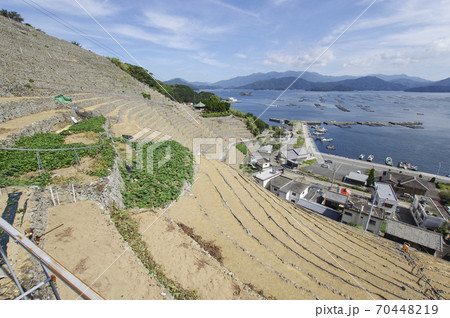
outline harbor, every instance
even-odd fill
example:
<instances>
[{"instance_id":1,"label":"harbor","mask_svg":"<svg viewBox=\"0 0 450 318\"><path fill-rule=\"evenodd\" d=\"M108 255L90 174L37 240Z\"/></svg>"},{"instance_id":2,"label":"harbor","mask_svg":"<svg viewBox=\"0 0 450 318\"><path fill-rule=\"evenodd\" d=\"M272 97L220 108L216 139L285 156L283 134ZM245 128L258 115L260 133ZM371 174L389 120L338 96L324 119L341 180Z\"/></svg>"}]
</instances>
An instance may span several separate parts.
<instances>
[{"instance_id":1,"label":"harbor","mask_svg":"<svg viewBox=\"0 0 450 318\"><path fill-rule=\"evenodd\" d=\"M370 169L374 168L377 173L380 174L384 171L390 171L405 174L403 175L415 176L421 179L429 181L431 178L435 177L438 182L450 183L450 178L447 177L412 169L408 169L402 166L384 164L371 161L367 161L367 157L359 158L353 158L320 152L314 141L315 137L310 131L309 122L304 122L302 126L306 149L313 153L317 160L316 164L312 165L308 169L315 173L340 180L352 171L354 172L359 171L364 174L367 174ZM325 163L325 160L331 160L334 164L331 169L326 169L320 166ZM392 162L392 158L388 157ZM399 163L404 163L400 161Z\"/></svg>"}]
</instances>

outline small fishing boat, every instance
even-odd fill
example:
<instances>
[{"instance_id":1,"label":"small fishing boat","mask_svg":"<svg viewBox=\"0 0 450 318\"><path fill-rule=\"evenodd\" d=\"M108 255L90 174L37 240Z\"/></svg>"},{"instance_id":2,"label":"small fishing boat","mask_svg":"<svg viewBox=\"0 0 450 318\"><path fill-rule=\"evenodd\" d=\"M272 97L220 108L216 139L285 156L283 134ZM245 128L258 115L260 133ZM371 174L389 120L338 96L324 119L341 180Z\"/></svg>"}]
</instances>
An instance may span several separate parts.
<instances>
[{"instance_id":1,"label":"small fishing boat","mask_svg":"<svg viewBox=\"0 0 450 318\"><path fill-rule=\"evenodd\" d=\"M325 133L326 132L322 132L316 131L317 132L312 133L317 136L320 135L324 135Z\"/></svg>"},{"instance_id":2,"label":"small fishing boat","mask_svg":"<svg viewBox=\"0 0 450 318\"><path fill-rule=\"evenodd\" d=\"M375 156L371 154L367 157L367 161L372 162L374 157Z\"/></svg>"},{"instance_id":3,"label":"small fishing boat","mask_svg":"<svg viewBox=\"0 0 450 318\"><path fill-rule=\"evenodd\" d=\"M360 154L359 159L359 160L363 160L365 156L364 154Z\"/></svg>"},{"instance_id":4,"label":"small fishing boat","mask_svg":"<svg viewBox=\"0 0 450 318\"><path fill-rule=\"evenodd\" d=\"M326 148L332 150L336 150L336 147L333 145L327 145Z\"/></svg>"},{"instance_id":5,"label":"small fishing boat","mask_svg":"<svg viewBox=\"0 0 450 318\"><path fill-rule=\"evenodd\" d=\"M391 166L393 165L393 162L391 157L386 157L385 162L386 165Z\"/></svg>"},{"instance_id":6,"label":"small fishing boat","mask_svg":"<svg viewBox=\"0 0 450 318\"><path fill-rule=\"evenodd\" d=\"M417 171L418 169L418 167L413 165L410 163L406 163L406 168L413 171Z\"/></svg>"},{"instance_id":7,"label":"small fishing boat","mask_svg":"<svg viewBox=\"0 0 450 318\"><path fill-rule=\"evenodd\" d=\"M333 141L333 138L322 138L321 141L324 142L329 142Z\"/></svg>"}]
</instances>

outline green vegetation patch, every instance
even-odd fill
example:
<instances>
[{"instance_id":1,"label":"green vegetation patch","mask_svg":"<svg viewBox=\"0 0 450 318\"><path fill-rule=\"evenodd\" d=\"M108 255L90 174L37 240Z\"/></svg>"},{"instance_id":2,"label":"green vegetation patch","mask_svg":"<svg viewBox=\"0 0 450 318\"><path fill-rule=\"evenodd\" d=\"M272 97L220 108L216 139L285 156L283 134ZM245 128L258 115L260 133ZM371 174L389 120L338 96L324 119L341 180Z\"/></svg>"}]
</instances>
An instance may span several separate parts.
<instances>
[{"instance_id":1,"label":"green vegetation patch","mask_svg":"<svg viewBox=\"0 0 450 318\"><path fill-rule=\"evenodd\" d=\"M177 199L180 194L180 190L186 181L192 183L193 181L193 157L189 149L174 141L164 141L166 142L139 144L134 142L130 145L136 150L134 159L131 167L121 167L122 177L125 183L125 189L122 191L123 201L127 208L135 207L144 208L161 207L166 203Z\"/></svg>"},{"instance_id":2,"label":"green vegetation patch","mask_svg":"<svg viewBox=\"0 0 450 318\"><path fill-rule=\"evenodd\" d=\"M450 190L450 184L446 183L438 182L437 184L439 189L442 190Z\"/></svg>"},{"instance_id":3,"label":"green vegetation patch","mask_svg":"<svg viewBox=\"0 0 450 318\"><path fill-rule=\"evenodd\" d=\"M293 146L296 148L297 148L304 145L305 140L304 139L302 136L299 136L297 139L297 141L295 145Z\"/></svg>"},{"instance_id":4,"label":"green vegetation patch","mask_svg":"<svg viewBox=\"0 0 450 318\"><path fill-rule=\"evenodd\" d=\"M385 233L387 225L387 223L386 222L382 222L380 230L380 232Z\"/></svg>"},{"instance_id":5,"label":"green vegetation patch","mask_svg":"<svg viewBox=\"0 0 450 318\"><path fill-rule=\"evenodd\" d=\"M205 118L218 117L224 117L229 116L232 114L228 111L224 111L226 112L217 112L207 113L203 113L201 116Z\"/></svg>"},{"instance_id":6,"label":"green vegetation patch","mask_svg":"<svg viewBox=\"0 0 450 318\"><path fill-rule=\"evenodd\" d=\"M106 120L104 117L100 116L101 117L93 117L86 120L73 125L67 130L62 132L61 134L67 134L67 131L69 131L74 133L79 132L85 132L89 131L98 132L103 132L105 131L103 127L104 124Z\"/></svg>"},{"instance_id":7,"label":"green vegetation patch","mask_svg":"<svg viewBox=\"0 0 450 318\"><path fill-rule=\"evenodd\" d=\"M143 264L150 274L154 276L161 284L165 286L173 297L180 300L193 300L198 299L198 294L196 290L186 290L177 282L167 277L163 270L162 266L156 263L149 251L139 232L139 226L137 222L131 218L130 214L126 211L117 209L113 209L111 213L111 218L115 225L117 230L128 244L139 259Z\"/></svg>"},{"instance_id":8,"label":"green vegetation patch","mask_svg":"<svg viewBox=\"0 0 450 318\"><path fill-rule=\"evenodd\" d=\"M241 143L239 144L237 144L236 147L239 151L245 155L247 154L247 148L245 144Z\"/></svg>"},{"instance_id":9,"label":"green vegetation patch","mask_svg":"<svg viewBox=\"0 0 450 318\"><path fill-rule=\"evenodd\" d=\"M241 120L245 123L248 130L255 136L256 136L262 133L265 129L269 129L269 125L262 120L258 118L251 113L244 113L241 111L233 109L230 109L230 112L235 116L241 118Z\"/></svg>"},{"instance_id":10,"label":"green vegetation patch","mask_svg":"<svg viewBox=\"0 0 450 318\"><path fill-rule=\"evenodd\" d=\"M307 165L309 166L313 164L318 160L316 159L312 159L303 161L302 162L301 164L303 165Z\"/></svg>"},{"instance_id":11,"label":"green vegetation patch","mask_svg":"<svg viewBox=\"0 0 450 318\"><path fill-rule=\"evenodd\" d=\"M50 183L51 173L48 172L55 169L70 167L77 164L74 150L49 151L39 151L39 157L45 171L39 175L29 173L38 171L39 167L37 157L37 151L0 150L0 187L4 187L16 185L37 185L44 186ZM98 145L98 147L86 149L77 149L76 153L80 159L88 156L97 160L94 168L86 174L102 177L107 176L114 163L115 155L114 149L108 140L89 145L82 143L64 144L65 136L51 133L42 133L27 137L22 137L10 148L33 149L62 149L75 148ZM83 131L89 131L86 127ZM91 123L96 122L94 119Z\"/></svg>"},{"instance_id":12,"label":"green vegetation patch","mask_svg":"<svg viewBox=\"0 0 450 318\"><path fill-rule=\"evenodd\" d=\"M450 205L450 190L443 190L439 192L439 195L440 199L444 205Z\"/></svg>"},{"instance_id":13,"label":"green vegetation patch","mask_svg":"<svg viewBox=\"0 0 450 318\"><path fill-rule=\"evenodd\" d=\"M209 99L214 94L210 92L201 92L197 93L194 89L186 85L179 84L171 85L166 84L154 78L152 73L142 67L122 62L117 58L112 58L108 57L108 59L122 70L142 83L147 85L167 97L178 102L184 103L191 102L195 102L204 99ZM143 94L143 97L150 99L149 96Z\"/></svg>"}]
</instances>

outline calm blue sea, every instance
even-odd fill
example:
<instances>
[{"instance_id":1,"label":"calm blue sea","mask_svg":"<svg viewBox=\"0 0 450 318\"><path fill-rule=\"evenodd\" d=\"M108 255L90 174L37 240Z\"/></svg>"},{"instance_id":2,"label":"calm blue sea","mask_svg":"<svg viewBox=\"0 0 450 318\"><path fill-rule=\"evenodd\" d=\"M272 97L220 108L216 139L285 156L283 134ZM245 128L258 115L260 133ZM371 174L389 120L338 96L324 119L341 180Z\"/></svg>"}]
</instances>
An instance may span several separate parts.
<instances>
[{"instance_id":1,"label":"calm blue sea","mask_svg":"<svg viewBox=\"0 0 450 318\"><path fill-rule=\"evenodd\" d=\"M333 138L332 144L336 146L336 150L326 150L326 144L316 140L317 147L321 152L334 154L351 158L357 158L361 153L374 155L374 162L383 163L386 157L391 156L395 166L398 161L410 162L422 171L434 174L445 175L450 174L450 93L432 93L378 92L371 91L357 92L328 92L288 91L275 102L276 107L267 108L283 91L261 91L245 90L245 92L252 92L252 96L239 96L240 90L209 90L223 98L234 97L242 102L232 104L232 108L251 113L259 117L262 112L261 119L273 126L277 124L269 121L271 117L295 120L313 121L418 121L423 122L424 129L413 129L399 126L377 127L354 125L349 128L341 128L334 126L326 126L328 132L324 136ZM367 112L356 105L368 106L375 112ZM336 103L351 111L344 112L335 107ZM323 109L316 108L315 103L322 104Z\"/></svg>"}]
</instances>

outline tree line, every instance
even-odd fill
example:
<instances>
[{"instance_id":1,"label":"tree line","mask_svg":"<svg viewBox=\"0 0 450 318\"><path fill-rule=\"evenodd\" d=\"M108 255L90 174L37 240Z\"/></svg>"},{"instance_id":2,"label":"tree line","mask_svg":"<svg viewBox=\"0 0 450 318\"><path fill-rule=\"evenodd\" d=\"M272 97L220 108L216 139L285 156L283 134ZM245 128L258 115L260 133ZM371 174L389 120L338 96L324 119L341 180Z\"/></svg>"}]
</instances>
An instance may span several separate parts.
<instances>
[{"instance_id":1,"label":"tree line","mask_svg":"<svg viewBox=\"0 0 450 318\"><path fill-rule=\"evenodd\" d=\"M170 85L166 84L161 81L155 79L152 73L142 67L122 62L117 58L108 57L109 60L114 64L133 77L137 80L147 85L151 88L157 91L167 97L175 101L185 103L191 102L193 103L198 102L202 100L209 100L213 93L207 92L198 92L194 91L191 87L184 85L180 84Z\"/></svg>"},{"instance_id":2,"label":"tree line","mask_svg":"<svg viewBox=\"0 0 450 318\"><path fill-rule=\"evenodd\" d=\"M9 11L5 9L1 9L0 11L0 15L15 21L22 23L24 20L20 15L20 14L15 11Z\"/></svg>"}]
</instances>

